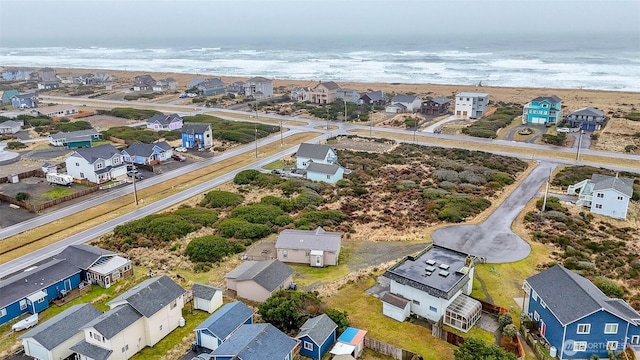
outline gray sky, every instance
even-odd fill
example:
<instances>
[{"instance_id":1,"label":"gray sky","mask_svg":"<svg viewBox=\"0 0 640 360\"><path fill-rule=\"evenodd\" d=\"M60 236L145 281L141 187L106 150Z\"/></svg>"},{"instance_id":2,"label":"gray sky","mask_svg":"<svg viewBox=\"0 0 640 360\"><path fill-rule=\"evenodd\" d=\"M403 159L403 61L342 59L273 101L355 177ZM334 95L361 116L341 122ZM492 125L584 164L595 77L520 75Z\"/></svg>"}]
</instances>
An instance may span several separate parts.
<instances>
[{"instance_id":1,"label":"gray sky","mask_svg":"<svg viewBox=\"0 0 640 360\"><path fill-rule=\"evenodd\" d=\"M331 35L348 34L415 34L524 33L584 32L588 30L596 32L619 32L640 34L640 0L384 0L137 0L0 0L0 46L5 42L90 37L106 39L126 38L131 36L143 38L205 36L268 36L288 34L300 35L327 34Z\"/></svg>"}]
</instances>

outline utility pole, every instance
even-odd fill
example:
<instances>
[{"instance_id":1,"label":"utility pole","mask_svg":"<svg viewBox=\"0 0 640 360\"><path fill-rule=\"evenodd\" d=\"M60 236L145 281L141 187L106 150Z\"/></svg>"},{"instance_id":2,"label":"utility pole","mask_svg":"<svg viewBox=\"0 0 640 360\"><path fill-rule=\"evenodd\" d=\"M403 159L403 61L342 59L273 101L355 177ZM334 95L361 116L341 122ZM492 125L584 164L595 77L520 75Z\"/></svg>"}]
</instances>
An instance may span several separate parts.
<instances>
[{"instance_id":1,"label":"utility pole","mask_svg":"<svg viewBox=\"0 0 640 360\"><path fill-rule=\"evenodd\" d=\"M344 113L344 117L343 122L346 122L348 118L347 115L347 104L346 99L342 99L344 100L344 106L345 110Z\"/></svg>"},{"instance_id":2,"label":"utility pole","mask_svg":"<svg viewBox=\"0 0 640 360\"><path fill-rule=\"evenodd\" d=\"M576 156L576 161L579 161L579 157L581 144L582 135L584 134L584 130L581 130L580 132L578 144Z\"/></svg>"},{"instance_id":3,"label":"utility pole","mask_svg":"<svg viewBox=\"0 0 640 360\"><path fill-rule=\"evenodd\" d=\"M283 132L282 123L282 119L280 119L280 146L282 149L283 145Z\"/></svg>"},{"instance_id":4,"label":"utility pole","mask_svg":"<svg viewBox=\"0 0 640 360\"><path fill-rule=\"evenodd\" d=\"M548 195L549 188L551 175L552 174L552 170L550 167L549 172L549 176L547 180L546 185L543 203L542 207L541 212L544 212L546 208L546 206Z\"/></svg>"},{"instance_id":5,"label":"utility pole","mask_svg":"<svg viewBox=\"0 0 640 360\"><path fill-rule=\"evenodd\" d=\"M370 126L370 130L369 134L371 138L372 135L372 116L373 112L369 112Z\"/></svg>"},{"instance_id":6,"label":"utility pole","mask_svg":"<svg viewBox=\"0 0 640 360\"><path fill-rule=\"evenodd\" d=\"M257 124L255 124L255 157L257 160L258 156L258 147L257 132L258 134L257 128Z\"/></svg>"},{"instance_id":7,"label":"utility pole","mask_svg":"<svg viewBox=\"0 0 640 360\"><path fill-rule=\"evenodd\" d=\"M135 205L138 206L137 190L136 185L136 168L133 162L134 161L131 161L132 169L133 188L134 202Z\"/></svg>"}]
</instances>

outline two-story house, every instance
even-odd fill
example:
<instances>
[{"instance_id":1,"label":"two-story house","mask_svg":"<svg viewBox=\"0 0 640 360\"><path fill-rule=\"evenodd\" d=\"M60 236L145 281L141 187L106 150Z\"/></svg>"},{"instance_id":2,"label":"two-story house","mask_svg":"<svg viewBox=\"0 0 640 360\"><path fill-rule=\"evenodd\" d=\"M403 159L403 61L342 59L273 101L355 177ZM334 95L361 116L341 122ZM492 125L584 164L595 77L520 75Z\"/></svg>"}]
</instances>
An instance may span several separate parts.
<instances>
[{"instance_id":1,"label":"two-story house","mask_svg":"<svg viewBox=\"0 0 640 360\"><path fill-rule=\"evenodd\" d=\"M619 177L618 174L611 176L597 174L593 174L591 178L569 186L567 191L567 195L579 195L576 204L580 206L589 207L591 212L619 219L626 219L628 210L629 202L633 195L633 184L634 180L630 178Z\"/></svg>"},{"instance_id":2,"label":"two-story house","mask_svg":"<svg viewBox=\"0 0 640 360\"><path fill-rule=\"evenodd\" d=\"M603 127L607 120L607 119L603 111L590 107L586 107L574 111L567 115L566 119L570 124L571 128L579 128L583 130L590 131L599 130Z\"/></svg>"},{"instance_id":3,"label":"two-story house","mask_svg":"<svg viewBox=\"0 0 640 360\"><path fill-rule=\"evenodd\" d=\"M535 98L528 103L524 105L522 121L523 124L544 125L556 124L562 117L562 101L558 96L554 95L552 96L541 96Z\"/></svg>"},{"instance_id":4,"label":"two-story house","mask_svg":"<svg viewBox=\"0 0 640 360\"><path fill-rule=\"evenodd\" d=\"M611 299L587 279L567 269L559 264L525 280L523 285L524 295L524 313L537 322L539 332L557 351L558 359L592 359L594 355L600 358L609 358L609 352L618 353L625 349L630 344L636 351L640 350L640 314L621 299Z\"/></svg>"},{"instance_id":5,"label":"two-story house","mask_svg":"<svg viewBox=\"0 0 640 360\"><path fill-rule=\"evenodd\" d=\"M396 113L407 112L412 113L420 109L422 101L418 96L413 95L409 95L399 94L394 96L391 100L390 105L384 111L391 113Z\"/></svg>"},{"instance_id":6,"label":"two-story house","mask_svg":"<svg viewBox=\"0 0 640 360\"><path fill-rule=\"evenodd\" d=\"M108 289L114 283L122 279L128 278L133 275L132 263L130 259L127 259L113 252L89 245L80 244L67 246L62 252L54 256L54 258L65 260L81 270L81 279Z\"/></svg>"},{"instance_id":7,"label":"two-story house","mask_svg":"<svg viewBox=\"0 0 640 360\"><path fill-rule=\"evenodd\" d=\"M34 69L30 68L9 68L2 71L2 79L9 81L23 81L30 80L33 73L34 73Z\"/></svg>"},{"instance_id":8,"label":"two-story house","mask_svg":"<svg viewBox=\"0 0 640 360\"><path fill-rule=\"evenodd\" d=\"M98 141L103 139L103 135L94 129L87 129L85 130L81 130L69 132L61 132L49 135L48 140L50 145L59 147L63 146L69 149L85 148L92 147L94 141Z\"/></svg>"},{"instance_id":9,"label":"two-story house","mask_svg":"<svg viewBox=\"0 0 640 360\"><path fill-rule=\"evenodd\" d=\"M225 92L225 84L218 78L211 78L202 81L198 83L195 87L197 89L198 93L204 96L208 96L222 94Z\"/></svg>"},{"instance_id":10,"label":"two-story house","mask_svg":"<svg viewBox=\"0 0 640 360\"><path fill-rule=\"evenodd\" d=\"M254 77L247 80L244 85L244 95L248 97L252 97L256 99L266 98L273 96L273 81L269 79L262 77Z\"/></svg>"},{"instance_id":11,"label":"two-story house","mask_svg":"<svg viewBox=\"0 0 640 360\"><path fill-rule=\"evenodd\" d=\"M156 84L156 80L150 75L139 75L134 78L133 90L136 91L151 91Z\"/></svg>"},{"instance_id":12,"label":"two-story house","mask_svg":"<svg viewBox=\"0 0 640 360\"><path fill-rule=\"evenodd\" d=\"M296 167L299 169L306 169L311 162L325 164L337 164L338 161L337 154L332 148L326 145L319 144L301 143L296 153Z\"/></svg>"},{"instance_id":13,"label":"two-story house","mask_svg":"<svg viewBox=\"0 0 640 360\"><path fill-rule=\"evenodd\" d=\"M126 168L123 156L112 144L105 144L96 147L76 149L65 161L67 173L77 179L85 179L96 184L100 184L111 180L126 174Z\"/></svg>"},{"instance_id":14,"label":"two-story house","mask_svg":"<svg viewBox=\"0 0 640 360\"><path fill-rule=\"evenodd\" d=\"M359 92L355 90L351 89L347 89L339 88L336 92L336 98L339 99L356 104L359 102L361 96Z\"/></svg>"},{"instance_id":15,"label":"two-story house","mask_svg":"<svg viewBox=\"0 0 640 360\"><path fill-rule=\"evenodd\" d=\"M482 118L488 109L489 95L484 93L478 93L462 92L455 95L455 115L462 118L475 119Z\"/></svg>"},{"instance_id":16,"label":"two-story house","mask_svg":"<svg viewBox=\"0 0 640 360\"><path fill-rule=\"evenodd\" d=\"M230 338L209 354L211 360L287 360L293 360L297 353L299 343L268 323L261 324L251 324L243 325L236 331L232 334Z\"/></svg>"},{"instance_id":17,"label":"two-story house","mask_svg":"<svg viewBox=\"0 0 640 360\"><path fill-rule=\"evenodd\" d=\"M232 95L240 96L244 95L244 88L246 84L245 82L241 81L235 81L237 82L230 83L227 87L227 93L234 94Z\"/></svg>"},{"instance_id":18,"label":"two-story house","mask_svg":"<svg viewBox=\"0 0 640 360\"><path fill-rule=\"evenodd\" d=\"M449 110L450 100L449 98L440 96L435 98L423 101L423 102L420 108L420 113L424 115L431 116L438 116L447 114Z\"/></svg>"},{"instance_id":19,"label":"two-story house","mask_svg":"<svg viewBox=\"0 0 640 360\"><path fill-rule=\"evenodd\" d=\"M474 269L476 258L467 254L433 244L415 256L408 256L389 269L382 275L390 280L390 292L393 300L384 301L390 297L382 297L383 305L383 314L403 322L411 313L435 322L442 320L446 324L467 333L480 318L482 307L478 301L468 296L472 291Z\"/></svg>"},{"instance_id":20,"label":"two-story house","mask_svg":"<svg viewBox=\"0 0 640 360\"><path fill-rule=\"evenodd\" d=\"M302 102L311 101L312 99L311 95L312 91L312 89L308 87L296 87L291 90L289 97L292 101L298 102Z\"/></svg>"},{"instance_id":21,"label":"two-story house","mask_svg":"<svg viewBox=\"0 0 640 360\"><path fill-rule=\"evenodd\" d=\"M177 83L175 79L171 78L165 78L167 79L157 80L155 84L153 85L152 90L155 91L161 92L162 91L175 90L177 87Z\"/></svg>"},{"instance_id":22,"label":"two-story house","mask_svg":"<svg viewBox=\"0 0 640 360\"><path fill-rule=\"evenodd\" d=\"M386 105L387 101L387 99L384 93L381 90L369 92L360 97L359 103L362 104L370 106L381 106Z\"/></svg>"},{"instance_id":23,"label":"two-story house","mask_svg":"<svg viewBox=\"0 0 640 360\"><path fill-rule=\"evenodd\" d=\"M194 330L196 333L196 345L212 350L217 349L223 342L227 341L232 334L245 324L253 324L254 311L240 301L235 301L224 305L212 315L200 324Z\"/></svg>"},{"instance_id":24,"label":"two-story house","mask_svg":"<svg viewBox=\"0 0 640 360\"><path fill-rule=\"evenodd\" d=\"M205 149L213 146L213 136L211 124L207 123L202 123L188 122L183 124L181 130L182 142L182 146L186 148Z\"/></svg>"},{"instance_id":25,"label":"two-story house","mask_svg":"<svg viewBox=\"0 0 640 360\"><path fill-rule=\"evenodd\" d=\"M18 109L33 108L37 108L39 104L38 94L34 93L28 93L26 94L20 94L12 96L10 100L13 107Z\"/></svg>"},{"instance_id":26,"label":"two-story house","mask_svg":"<svg viewBox=\"0 0 640 360\"><path fill-rule=\"evenodd\" d=\"M156 114L147 119L146 126L147 128L154 131L169 131L178 130L182 128L183 124L183 119L177 114L166 115L162 114Z\"/></svg>"},{"instance_id":27,"label":"two-story house","mask_svg":"<svg viewBox=\"0 0 640 360\"><path fill-rule=\"evenodd\" d=\"M340 88L339 85L332 81L328 82L321 82L315 86L312 90L311 95L311 102L318 104L329 104L337 99L337 90Z\"/></svg>"}]
</instances>

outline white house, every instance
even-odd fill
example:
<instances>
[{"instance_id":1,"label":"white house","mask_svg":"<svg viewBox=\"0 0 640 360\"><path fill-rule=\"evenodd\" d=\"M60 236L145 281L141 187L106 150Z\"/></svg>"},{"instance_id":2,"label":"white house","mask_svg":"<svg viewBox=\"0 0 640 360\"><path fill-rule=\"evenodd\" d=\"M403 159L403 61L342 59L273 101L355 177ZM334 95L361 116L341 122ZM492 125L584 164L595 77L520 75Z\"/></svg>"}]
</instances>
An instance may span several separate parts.
<instances>
[{"instance_id":1,"label":"white house","mask_svg":"<svg viewBox=\"0 0 640 360\"><path fill-rule=\"evenodd\" d=\"M17 121L13 120L9 120L4 122L0 123L0 134L14 134L20 131L22 126L25 124L22 120Z\"/></svg>"},{"instance_id":2,"label":"white house","mask_svg":"<svg viewBox=\"0 0 640 360\"><path fill-rule=\"evenodd\" d=\"M438 323L442 318L444 323L462 331L467 332L480 319L482 306L478 301L468 296L472 291L475 257L437 245L432 245L415 256L408 256L385 272L383 276L390 279L390 292L394 297L384 297L380 299L388 305L383 305L383 314L403 322L407 314L406 307L408 304L411 313Z\"/></svg>"},{"instance_id":3,"label":"white house","mask_svg":"<svg viewBox=\"0 0 640 360\"><path fill-rule=\"evenodd\" d=\"M482 118L488 109L488 99L489 95L484 93L477 93L463 92L456 94L455 100L455 113L458 117L473 119Z\"/></svg>"},{"instance_id":4,"label":"white house","mask_svg":"<svg viewBox=\"0 0 640 360\"><path fill-rule=\"evenodd\" d=\"M311 93L312 91L310 87L295 87L291 92L288 97L293 101L300 102L311 101Z\"/></svg>"},{"instance_id":5,"label":"white house","mask_svg":"<svg viewBox=\"0 0 640 360\"><path fill-rule=\"evenodd\" d=\"M192 287L194 305L194 309L199 309L205 311L209 313L213 313L217 309L223 304L223 289L218 288L208 285L195 283Z\"/></svg>"},{"instance_id":6,"label":"white house","mask_svg":"<svg viewBox=\"0 0 640 360\"><path fill-rule=\"evenodd\" d=\"M391 100L391 105L402 105L396 108L404 108L406 112L411 112L419 111L421 107L422 103L422 99L414 95L409 95L399 94L394 96ZM397 112L404 112L402 111L394 111ZM393 111L386 111L389 112L395 112Z\"/></svg>"},{"instance_id":7,"label":"white house","mask_svg":"<svg viewBox=\"0 0 640 360\"><path fill-rule=\"evenodd\" d=\"M183 119L177 114L166 115L162 114L154 114L151 118L147 119L147 128L154 131L167 131L178 130L182 128L183 124Z\"/></svg>"},{"instance_id":8,"label":"white house","mask_svg":"<svg viewBox=\"0 0 640 360\"><path fill-rule=\"evenodd\" d=\"M292 278L294 271L291 267L275 259L274 260L256 261L246 261L235 268L225 276L227 283L227 289L236 291L238 297L259 302L264 301L272 295L275 291L289 288L292 282Z\"/></svg>"},{"instance_id":9,"label":"white house","mask_svg":"<svg viewBox=\"0 0 640 360\"><path fill-rule=\"evenodd\" d=\"M98 184L106 182L126 174L126 168L123 156L113 145L105 144L96 147L76 149L65 161L67 173L77 179L85 179Z\"/></svg>"},{"instance_id":10,"label":"white house","mask_svg":"<svg viewBox=\"0 0 640 360\"><path fill-rule=\"evenodd\" d=\"M306 169L311 162L325 164L337 164L337 154L332 148L326 145L305 143L301 143L296 153L296 165L298 169Z\"/></svg>"},{"instance_id":11,"label":"white house","mask_svg":"<svg viewBox=\"0 0 640 360\"><path fill-rule=\"evenodd\" d=\"M273 84L272 80L261 77L254 77L247 80L244 85L244 96L252 96L257 99L269 97L273 96Z\"/></svg>"},{"instance_id":12,"label":"white house","mask_svg":"<svg viewBox=\"0 0 640 360\"><path fill-rule=\"evenodd\" d=\"M68 246L61 252L53 257L57 259L63 259L82 270L81 275L81 279L108 289L112 284L129 277L133 275L132 263L130 259L127 259L113 252L89 245L81 244Z\"/></svg>"},{"instance_id":13,"label":"white house","mask_svg":"<svg viewBox=\"0 0 640 360\"><path fill-rule=\"evenodd\" d=\"M342 232L327 232L320 227L314 230L297 230L289 229L281 231L276 242L276 246L277 259L283 262L300 263L307 264L316 267L323 267L329 265L338 265L338 261L341 245Z\"/></svg>"},{"instance_id":14,"label":"white house","mask_svg":"<svg viewBox=\"0 0 640 360\"><path fill-rule=\"evenodd\" d=\"M78 108L72 105L60 104L62 105L56 105L44 107L40 107L34 110L38 115L42 115L50 117L63 117L71 115L79 114Z\"/></svg>"},{"instance_id":15,"label":"white house","mask_svg":"<svg viewBox=\"0 0 640 360\"><path fill-rule=\"evenodd\" d=\"M574 185L569 185L567 193L570 195L576 195L576 190L578 190L578 196L577 205L587 207L589 207L591 212L619 219L626 219L629 202L633 195L633 179L620 177L616 174L615 176L609 176L597 174L593 174L591 178L582 181Z\"/></svg>"}]
</instances>

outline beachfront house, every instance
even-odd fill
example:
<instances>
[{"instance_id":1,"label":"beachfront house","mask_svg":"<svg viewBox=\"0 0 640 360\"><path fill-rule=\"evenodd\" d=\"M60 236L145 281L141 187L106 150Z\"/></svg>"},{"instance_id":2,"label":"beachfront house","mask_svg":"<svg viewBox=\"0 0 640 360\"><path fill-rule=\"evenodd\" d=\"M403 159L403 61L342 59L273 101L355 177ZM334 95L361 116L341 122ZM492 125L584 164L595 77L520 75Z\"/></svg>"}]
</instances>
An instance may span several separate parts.
<instances>
[{"instance_id":1,"label":"beachfront house","mask_svg":"<svg viewBox=\"0 0 640 360\"><path fill-rule=\"evenodd\" d=\"M6 120L8 121L1 122L0 125L0 134L14 134L20 131L21 131L21 129L24 124L23 120L18 121L12 120Z\"/></svg>"},{"instance_id":2,"label":"beachfront house","mask_svg":"<svg viewBox=\"0 0 640 360\"><path fill-rule=\"evenodd\" d=\"M240 96L244 95L244 88L246 84L245 82L241 81L237 81L232 83L227 86L227 93L234 94L232 95Z\"/></svg>"},{"instance_id":3,"label":"beachfront house","mask_svg":"<svg viewBox=\"0 0 640 360\"><path fill-rule=\"evenodd\" d=\"M360 104L362 104L370 106L382 106L386 105L387 101L387 99L385 95L382 91L378 90L379 91L375 91L369 92L365 94L360 97Z\"/></svg>"},{"instance_id":4,"label":"beachfront house","mask_svg":"<svg viewBox=\"0 0 640 360\"><path fill-rule=\"evenodd\" d=\"M19 95L19 93L17 90L11 89L13 90L6 90L2 92L1 100L1 104L4 105L12 104L11 103L11 98L14 96Z\"/></svg>"},{"instance_id":5,"label":"beachfront house","mask_svg":"<svg viewBox=\"0 0 640 360\"><path fill-rule=\"evenodd\" d=\"M299 263L307 264L314 267L320 267L338 265L338 261L341 245L342 232L326 232L321 226L313 230L297 230L289 229L281 231L278 237L275 245L276 249L277 259L283 262Z\"/></svg>"},{"instance_id":6,"label":"beachfront house","mask_svg":"<svg viewBox=\"0 0 640 360\"><path fill-rule=\"evenodd\" d=\"M224 342L216 349L208 355L211 360L231 360L235 359L248 360L292 360L296 358L298 347L298 341L291 338L270 324L266 323L260 324L249 324L243 325L236 331L231 336L228 340Z\"/></svg>"},{"instance_id":7,"label":"beachfront house","mask_svg":"<svg viewBox=\"0 0 640 360\"><path fill-rule=\"evenodd\" d=\"M172 158L173 152L173 148L165 141L150 144L146 144L137 142L130 145L126 149L122 150L122 154L126 163L144 165L155 165Z\"/></svg>"},{"instance_id":8,"label":"beachfront house","mask_svg":"<svg viewBox=\"0 0 640 360\"><path fill-rule=\"evenodd\" d=\"M337 341L331 351L329 352L335 356L346 355L350 355L355 358L359 358L362 354L364 350L364 339L368 331L351 327L347 327L343 333L338 337Z\"/></svg>"},{"instance_id":9,"label":"beachfront house","mask_svg":"<svg viewBox=\"0 0 640 360\"><path fill-rule=\"evenodd\" d=\"M100 316L101 312L91 304L86 303L72 306L55 316L19 337L22 342L25 355L38 360L51 360L66 359L73 356L74 352L69 348L80 341L84 338L84 332L79 330L83 325Z\"/></svg>"},{"instance_id":10,"label":"beachfront house","mask_svg":"<svg viewBox=\"0 0 640 360\"><path fill-rule=\"evenodd\" d=\"M109 181L126 174L126 168L123 156L112 144L105 144L96 147L76 149L65 161L67 173L77 179L85 179L96 184L100 184Z\"/></svg>"},{"instance_id":11,"label":"beachfront house","mask_svg":"<svg viewBox=\"0 0 640 360\"><path fill-rule=\"evenodd\" d=\"M32 68L7 68L2 70L2 79L8 81L26 81L31 79L31 75L35 72Z\"/></svg>"},{"instance_id":12,"label":"beachfront house","mask_svg":"<svg viewBox=\"0 0 640 360\"><path fill-rule=\"evenodd\" d=\"M244 95L248 97L252 97L256 99L266 98L273 96L273 84L272 80L262 77L254 77L247 80L244 85Z\"/></svg>"},{"instance_id":13,"label":"beachfront house","mask_svg":"<svg viewBox=\"0 0 640 360\"><path fill-rule=\"evenodd\" d=\"M224 305L212 315L200 324L194 328L196 335L196 344L201 347L211 350L215 350L243 325L252 324L253 322L254 311L240 301L236 301Z\"/></svg>"},{"instance_id":14,"label":"beachfront house","mask_svg":"<svg viewBox=\"0 0 640 360\"><path fill-rule=\"evenodd\" d=\"M209 313L213 313L217 309L223 304L223 289L217 288L209 285L196 283L192 285L193 303L193 308L205 311Z\"/></svg>"},{"instance_id":15,"label":"beachfront house","mask_svg":"<svg viewBox=\"0 0 640 360\"><path fill-rule=\"evenodd\" d=\"M296 337L301 342L300 355L316 360L321 360L326 352L328 352L330 347L336 342L337 330L337 326L335 322L325 314L320 315L312 318L310 318L301 326L300 331Z\"/></svg>"},{"instance_id":16,"label":"beachfront house","mask_svg":"<svg viewBox=\"0 0 640 360\"><path fill-rule=\"evenodd\" d=\"M166 115L162 114L156 114L146 120L146 128L155 131L169 131L178 130L182 128L183 124L183 119L177 114Z\"/></svg>"},{"instance_id":17,"label":"beachfront house","mask_svg":"<svg viewBox=\"0 0 640 360\"><path fill-rule=\"evenodd\" d=\"M569 123L572 128L579 128L583 130L590 131L601 130L606 123L607 119L603 111L595 108L590 107L586 107L574 111L567 115L566 119Z\"/></svg>"},{"instance_id":18,"label":"beachfront house","mask_svg":"<svg viewBox=\"0 0 640 360\"><path fill-rule=\"evenodd\" d=\"M81 270L81 280L96 284L104 288L109 288L113 283L129 277L133 275L132 263L130 259L125 258L113 252L89 245L80 244L67 246L62 252L53 257L57 259L63 259L70 263Z\"/></svg>"},{"instance_id":19,"label":"beachfront house","mask_svg":"<svg viewBox=\"0 0 640 360\"><path fill-rule=\"evenodd\" d=\"M482 118L488 109L489 95L485 93L478 93L462 92L455 95L455 115L462 118L469 119L477 119Z\"/></svg>"},{"instance_id":20,"label":"beachfront house","mask_svg":"<svg viewBox=\"0 0 640 360\"><path fill-rule=\"evenodd\" d=\"M522 120L522 124L543 125L549 125L557 123L559 119L562 119L562 101L558 96L555 95L551 96L540 96L535 98L528 103L524 105Z\"/></svg>"},{"instance_id":21,"label":"beachfront house","mask_svg":"<svg viewBox=\"0 0 640 360\"><path fill-rule=\"evenodd\" d=\"M298 102L302 102L311 101L312 99L311 95L312 91L311 88L307 87L296 87L291 90L289 97L292 101Z\"/></svg>"},{"instance_id":22,"label":"beachfront house","mask_svg":"<svg viewBox=\"0 0 640 360\"><path fill-rule=\"evenodd\" d=\"M321 82L316 85L312 90L311 95L311 102L318 104L329 104L337 99L337 90L340 88L339 85L332 81L328 82Z\"/></svg>"},{"instance_id":23,"label":"beachfront house","mask_svg":"<svg viewBox=\"0 0 640 360\"><path fill-rule=\"evenodd\" d=\"M188 122L183 124L181 130L182 142L182 146L189 149L204 149L212 147L213 143L213 137L211 124L207 123L202 123Z\"/></svg>"},{"instance_id":24,"label":"beachfront house","mask_svg":"<svg viewBox=\"0 0 640 360\"><path fill-rule=\"evenodd\" d=\"M577 205L590 208L590 212L620 219L626 219L629 203L633 195L633 184L634 180L630 178L619 177L618 174L611 176L597 174L593 174L591 178L569 186L567 192L568 195L578 195Z\"/></svg>"},{"instance_id":25,"label":"beachfront house","mask_svg":"<svg viewBox=\"0 0 640 360\"><path fill-rule=\"evenodd\" d=\"M427 100L423 101L420 108L420 114L428 116L438 116L447 114L449 110L450 100L449 98L441 96Z\"/></svg>"},{"instance_id":26,"label":"beachfront house","mask_svg":"<svg viewBox=\"0 0 640 360\"><path fill-rule=\"evenodd\" d=\"M50 145L58 147L67 147L68 149L87 148L92 147L94 141L99 141L103 139L103 135L94 129L87 129L85 130L81 130L69 132L61 132L49 135L48 140Z\"/></svg>"},{"instance_id":27,"label":"beachfront house","mask_svg":"<svg viewBox=\"0 0 640 360\"><path fill-rule=\"evenodd\" d=\"M301 143L296 153L296 167L299 169L306 169L310 163L333 164L338 164L338 159L337 154L334 149L326 145L306 143Z\"/></svg>"},{"instance_id":28,"label":"beachfront house","mask_svg":"<svg viewBox=\"0 0 640 360\"><path fill-rule=\"evenodd\" d=\"M77 107L72 105L61 104L59 105L55 105L43 107L40 107L35 110L38 115L51 117L52 118L56 118L70 116L78 114L79 112Z\"/></svg>"},{"instance_id":29,"label":"beachfront house","mask_svg":"<svg viewBox=\"0 0 640 360\"><path fill-rule=\"evenodd\" d=\"M38 71L38 78L40 82L58 81L55 70L54 69L49 67L46 67L39 70Z\"/></svg>"},{"instance_id":30,"label":"beachfront house","mask_svg":"<svg viewBox=\"0 0 640 360\"><path fill-rule=\"evenodd\" d=\"M20 94L12 96L10 100L13 107L18 109L33 108L38 107L38 95L35 93L29 93L25 94Z\"/></svg>"},{"instance_id":31,"label":"beachfront house","mask_svg":"<svg viewBox=\"0 0 640 360\"><path fill-rule=\"evenodd\" d=\"M292 283L292 278L294 271L292 268L278 260L253 261L245 261L230 272L225 275L228 290L236 291L238 297L258 302L264 301L272 295L275 291L283 289L288 289Z\"/></svg>"},{"instance_id":32,"label":"beachfront house","mask_svg":"<svg viewBox=\"0 0 640 360\"><path fill-rule=\"evenodd\" d=\"M155 83L152 88L153 91L162 92L162 91L175 90L177 87L177 83L175 79L171 78L165 78L167 79L157 80Z\"/></svg>"},{"instance_id":33,"label":"beachfront house","mask_svg":"<svg viewBox=\"0 0 640 360\"><path fill-rule=\"evenodd\" d=\"M207 79L202 81L198 83L195 87L200 95L207 96L217 95L220 94L224 94L225 90L225 84L218 78Z\"/></svg>"},{"instance_id":34,"label":"beachfront house","mask_svg":"<svg viewBox=\"0 0 640 360\"><path fill-rule=\"evenodd\" d=\"M156 80L150 75L139 75L134 78L133 91L151 91L156 84Z\"/></svg>"},{"instance_id":35,"label":"beachfront house","mask_svg":"<svg viewBox=\"0 0 640 360\"><path fill-rule=\"evenodd\" d=\"M394 96L391 100L391 105L384 110L387 112L394 113L407 112L412 113L420 109L422 103L422 99L417 96L413 95L407 95L399 94Z\"/></svg>"},{"instance_id":36,"label":"beachfront house","mask_svg":"<svg viewBox=\"0 0 640 360\"><path fill-rule=\"evenodd\" d=\"M58 89L60 86L60 82L57 80L54 80L50 81L42 81L37 83L37 88L40 90L47 90Z\"/></svg>"},{"instance_id":37,"label":"beachfront house","mask_svg":"<svg viewBox=\"0 0 640 360\"><path fill-rule=\"evenodd\" d=\"M415 256L408 256L387 270L383 275L390 280L390 292L394 297L382 297L383 305L383 314L403 322L408 315L405 306L409 305L409 314L414 314L434 322L442 321L446 324L464 332L468 332L480 318L482 307L478 301L468 296L472 291L475 260L473 256L437 245L431 245Z\"/></svg>"},{"instance_id":38,"label":"beachfront house","mask_svg":"<svg viewBox=\"0 0 640 360\"><path fill-rule=\"evenodd\" d=\"M523 284L524 298L523 310L526 315L537 323L539 334L555 348L559 359L576 359L609 358L610 352L616 354L624 350L629 344L636 352L640 351L640 314L623 300L610 298L587 279L560 265L556 265L526 279Z\"/></svg>"},{"instance_id":39,"label":"beachfront house","mask_svg":"<svg viewBox=\"0 0 640 360\"><path fill-rule=\"evenodd\" d=\"M336 98L339 99L356 104L359 102L361 96L360 93L355 90L351 89L347 89L339 88L336 92Z\"/></svg>"}]
</instances>

